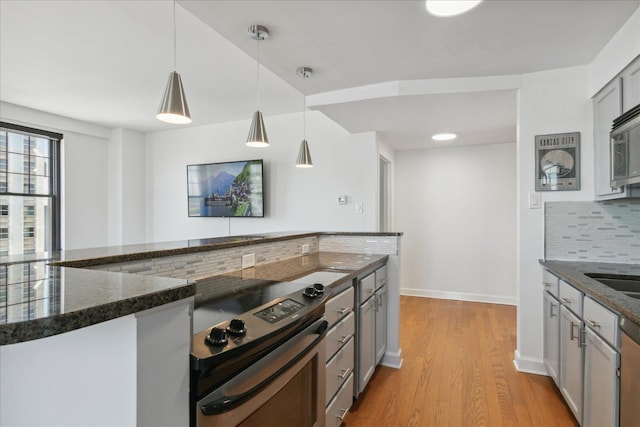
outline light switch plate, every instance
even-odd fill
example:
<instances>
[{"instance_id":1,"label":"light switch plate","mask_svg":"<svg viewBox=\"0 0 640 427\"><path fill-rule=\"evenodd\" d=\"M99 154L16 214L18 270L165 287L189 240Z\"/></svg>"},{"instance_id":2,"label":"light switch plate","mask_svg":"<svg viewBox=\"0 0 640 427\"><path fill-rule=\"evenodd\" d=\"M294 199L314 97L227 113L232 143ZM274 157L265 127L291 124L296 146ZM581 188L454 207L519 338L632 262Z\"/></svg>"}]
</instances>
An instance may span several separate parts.
<instances>
[{"instance_id":1,"label":"light switch plate","mask_svg":"<svg viewBox=\"0 0 640 427\"><path fill-rule=\"evenodd\" d=\"M530 194L529 192L529 209L539 209L541 206L541 196L540 194L535 192L531 192Z\"/></svg>"},{"instance_id":2,"label":"light switch plate","mask_svg":"<svg viewBox=\"0 0 640 427\"><path fill-rule=\"evenodd\" d=\"M303 244L301 247L301 253L304 255L309 253L309 244Z\"/></svg>"},{"instance_id":3,"label":"light switch plate","mask_svg":"<svg viewBox=\"0 0 640 427\"><path fill-rule=\"evenodd\" d=\"M247 254L242 256L242 267L243 269L251 267L254 267L256 262L255 259L255 253L251 253L253 254Z\"/></svg>"},{"instance_id":4,"label":"light switch plate","mask_svg":"<svg viewBox=\"0 0 640 427\"><path fill-rule=\"evenodd\" d=\"M339 195L338 198L338 204L341 205L345 205L347 200L347 196L345 195Z\"/></svg>"},{"instance_id":5,"label":"light switch plate","mask_svg":"<svg viewBox=\"0 0 640 427\"><path fill-rule=\"evenodd\" d=\"M363 213L363 204L362 202L358 202L357 204L356 202L356 213L361 214Z\"/></svg>"}]
</instances>

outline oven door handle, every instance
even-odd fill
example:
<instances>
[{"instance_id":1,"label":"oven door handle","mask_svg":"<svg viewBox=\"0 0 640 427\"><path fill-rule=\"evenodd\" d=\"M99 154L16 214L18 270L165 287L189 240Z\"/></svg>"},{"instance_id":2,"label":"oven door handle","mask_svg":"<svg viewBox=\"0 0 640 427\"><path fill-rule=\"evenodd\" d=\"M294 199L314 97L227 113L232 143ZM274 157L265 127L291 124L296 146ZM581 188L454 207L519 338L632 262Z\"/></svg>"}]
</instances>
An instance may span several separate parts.
<instances>
[{"instance_id":1,"label":"oven door handle","mask_svg":"<svg viewBox=\"0 0 640 427\"><path fill-rule=\"evenodd\" d=\"M325 319L314 325L313 331L310 335L317 335L317 337L286 363L265 379L245 392L229 396L223 395L201 406L201 412L205 415L217 415L230 410L239 405L261 391L266 386L294 365L322 340L326 334L328 323Z\"/></svg>"}]
</instances>

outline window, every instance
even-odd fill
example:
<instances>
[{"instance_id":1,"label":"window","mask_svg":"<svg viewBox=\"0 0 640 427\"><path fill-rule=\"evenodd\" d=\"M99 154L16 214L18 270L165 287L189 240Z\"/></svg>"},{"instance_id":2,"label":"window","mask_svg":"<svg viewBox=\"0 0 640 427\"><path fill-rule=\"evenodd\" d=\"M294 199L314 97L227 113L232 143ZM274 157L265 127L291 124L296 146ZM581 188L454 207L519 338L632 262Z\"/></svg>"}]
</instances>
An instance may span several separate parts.
<instances>
[{"instance_id":1,"label":"window","mask_svg":"<svg viewBox=\"0 0 640 427\"><path fill-rule=\"evenodd\" d=\"M0 195L2 199L0 205L0 215L3 225L10 225L2 235L5 240L0 250L4 252L8 251L8 255L50 251L60 249L59 225L60 187L59 178L60 174L59 157L61 134L0 122Z\"/></svg>"},{"instance_id":2,"label":"window","mask_svg":"<svg viewBox=\"0 0 640 427\"><path fill-rule=\"evenodd\" d=\"M24 232L24 237L27 238L35 237L35 232L34 227L25 227Z\"/></svg>"},{"instance_id":3,"label":"window","mask_svg":"<svg viewBox=\"0 0 640 427\"><path fill-rule=\"evenodd\" d=\"M9 231L8 228L0 228L0 239L8 239L9 235Z\"/></svg>"}]
</instances>

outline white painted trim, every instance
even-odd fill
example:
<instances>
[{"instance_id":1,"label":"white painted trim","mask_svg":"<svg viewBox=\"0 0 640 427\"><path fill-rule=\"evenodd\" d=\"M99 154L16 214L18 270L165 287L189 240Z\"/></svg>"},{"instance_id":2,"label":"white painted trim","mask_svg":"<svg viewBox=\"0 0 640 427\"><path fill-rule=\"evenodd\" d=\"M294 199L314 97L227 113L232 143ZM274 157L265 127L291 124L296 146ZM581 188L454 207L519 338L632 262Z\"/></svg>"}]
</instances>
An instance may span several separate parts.
<instances>
[{"instance_id":1,"label":"white painted trim","mask_svg":"<svg viewBox=\"0 0 640 427\"><path fill-rule=\"evenodd\" d=\"M545 366L543 360L526 357L521 356L517 349L514 353L514 363L516 370L520 372L534 374L548 376L548 374Z\"/></svg>"},{"instance_id":2,"label":"white painted trim","mask_svg":"<svg viewBox=\"0 0 640 427\"><path fill-rule=\"evenodd\" d=\"M490 295L467 293L453 292L433 290L429 290L412 288L401 288L401 295L434 298L440 299L455 300L474 302L499 304L508 305L516 305L516 297L508 297L496 295Z\"/></svg>"},{"instance_id":3,"label":"white painted trim","mask_svg":"<svg viewBox=\"0 0 640 427\"><path fill-rule=\"evenodd\" d=\"M402 354L402 349L398 349L398 351L394 353L390 352L386 352L380 364L380 365L396 369L400 369L403 363Z\"/></svg>"}]
</instances>

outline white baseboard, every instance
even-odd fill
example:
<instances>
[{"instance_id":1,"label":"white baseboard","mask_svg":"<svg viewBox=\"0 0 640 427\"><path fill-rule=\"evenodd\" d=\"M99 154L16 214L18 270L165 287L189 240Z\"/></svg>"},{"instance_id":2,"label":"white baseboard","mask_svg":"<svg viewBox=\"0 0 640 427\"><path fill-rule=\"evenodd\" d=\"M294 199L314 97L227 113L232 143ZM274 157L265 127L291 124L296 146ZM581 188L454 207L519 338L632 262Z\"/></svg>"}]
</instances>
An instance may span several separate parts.
<instances>
[{"instance_id":1,"label":"white baseboard","mask_svg":"<svg viewBox=\"0 0 640 427\"><path fill-rule=\"evenodd\" d=\"M514 353L514 364L517 370L520 372L549 376L543 361L539 359L530 358L521 356L517 349Z\"/></svg>"},{"instance_id":2,"label":"white baseboard","mask_svg":"<svg viewBox=\"0 0 640 427\"><path fill-rule=\"evenodd\" d=\"M517 305L516 297L509 297L490 295L467 293L450 292L446 291L429 290L413 288L401 288L401 295L433 298L466 301L473 302L490 303L508 305Z\"/></svg>"},{"instance_id":3,"label":"white baseboard","mask_svg":"<svg viewBox=\"0 0 640 427\"><path fill-rule=\"evenodd\" d=\"M402 349L399 349L396 353L386 352L381 361L380 364L384 366L397 369L401 368L403 361L402 356Z\"/></svg>"}]
</instances>

